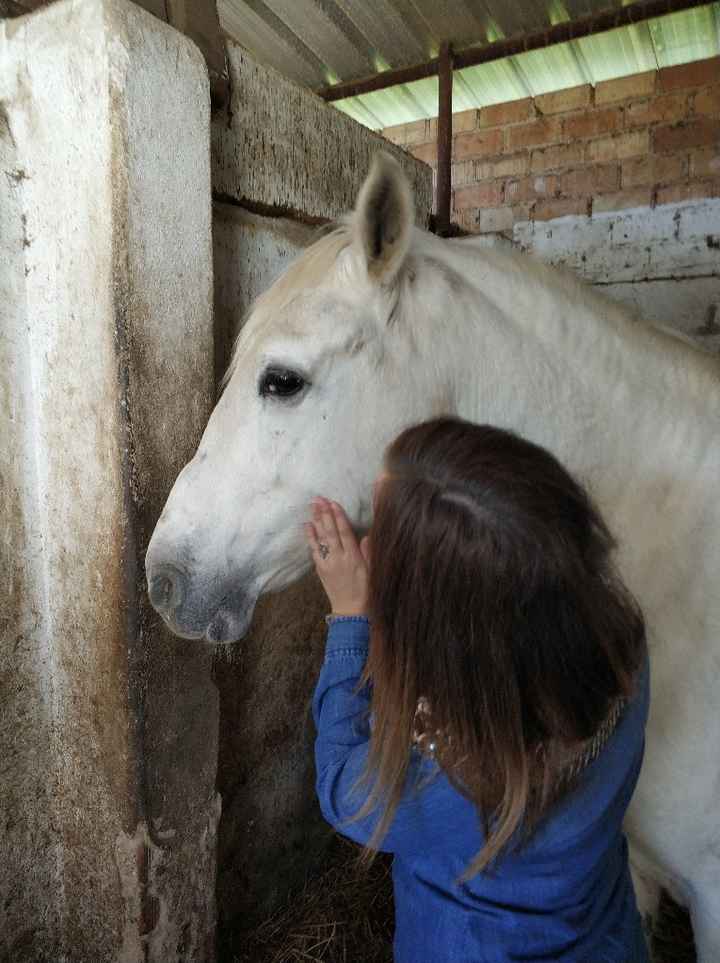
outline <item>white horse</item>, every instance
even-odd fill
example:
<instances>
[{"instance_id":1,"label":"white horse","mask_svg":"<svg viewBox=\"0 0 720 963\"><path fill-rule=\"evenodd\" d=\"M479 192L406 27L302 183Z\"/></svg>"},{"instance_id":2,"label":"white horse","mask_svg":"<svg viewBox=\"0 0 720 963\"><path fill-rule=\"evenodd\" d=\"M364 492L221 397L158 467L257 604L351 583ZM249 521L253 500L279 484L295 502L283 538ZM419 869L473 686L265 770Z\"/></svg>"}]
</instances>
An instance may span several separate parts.
<instances>
[{"instance_id":1,"label":"white horse","mask_svg":"<svg viewBox=\"0 0 720 963\"><path fill-rule=\"evenodd\" d=\"M289 585L309 569L310 559L301 528L311 496L322 493L341 502L361 530L371 523L371 488L385 446L405 426L444 412L507 427L550 449L589 486L620 543L619 566L646 613L651 651L652 697L645 764L626 822L641 910L654 912L661 883L690 908L700 962L720 963L720 372L716 361L653 329L632 323L623 311L571 277L524 256L479 247L472 239L444 241L413 227L413 201L401 168L388 155L379 155L360 193L355 213L305 251L256 303L239 337L225 388L194 457L178 477L146 555L151 599L175 633L193 639L236 641L247 631L258 595Z\"/></svg>"}]
</instances>

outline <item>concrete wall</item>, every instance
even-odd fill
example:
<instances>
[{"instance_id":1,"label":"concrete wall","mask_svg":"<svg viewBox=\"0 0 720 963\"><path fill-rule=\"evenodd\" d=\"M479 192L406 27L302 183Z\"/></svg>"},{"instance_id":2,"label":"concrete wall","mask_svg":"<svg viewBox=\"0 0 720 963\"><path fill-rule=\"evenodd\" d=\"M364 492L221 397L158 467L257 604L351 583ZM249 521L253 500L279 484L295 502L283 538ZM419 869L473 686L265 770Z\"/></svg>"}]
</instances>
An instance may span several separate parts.
<instances>
[{"instance_id":1,"label":"concrete wall","mask_svg":"<svg viewBox=\"0 0 720 963\"><path fill-rule=\"evenodd\" d=\"M216 678L220 694L220 747L217 785L223 801L218 850L218 940L221 959L231 960L242 947L243 932L264 916L317 865L330 833L320 816L314 794L313 729L308 710L324 649L326 600L314 574L283 593L260 600L249 636L235 646L217 652ZM401 161L416 191L418 223L427 224L431 207L431 173L429 168L271 70L256 63L239 47L229 46L232 98L228 113L216 117L212 125L213 211L215 290L216 372L219 380L227 364L233 339L253 300L317 233L319 225L351 209L376 149L388 149Z\"/></svg>"},{"instance_id":2,"label":"concrete wall","mask_svg":"<svg viewBox=\"0 0 720 963\"><path fill-rule=\"evenodd\" d=\"M523 249L552 264L568 267L608 296L626 305L640 318L670 329L705 350L720 352L720 199L709 199L595 214L592 218L571 216L548 222L527 222L514 225L513 240Z\"/></svg>"},{"instance_id":3,"label":"concrete wall","mask_svg":"<svg viewBox=\"0 0 720 963\"><path fill-rule=\"evenodd\" d=\"M218 702L208 653L168 636L146 604L142 560L147 539L176 474L193 452L211 407L213 394L208 86L203 60L192 44L135 6L116 0L63 0L35 14L0 24L0 466L1 555L0 762L2 844L0 959L24 962L213 960L215 848L219 803L215 790Z\"/></svg>"}]
</instances>

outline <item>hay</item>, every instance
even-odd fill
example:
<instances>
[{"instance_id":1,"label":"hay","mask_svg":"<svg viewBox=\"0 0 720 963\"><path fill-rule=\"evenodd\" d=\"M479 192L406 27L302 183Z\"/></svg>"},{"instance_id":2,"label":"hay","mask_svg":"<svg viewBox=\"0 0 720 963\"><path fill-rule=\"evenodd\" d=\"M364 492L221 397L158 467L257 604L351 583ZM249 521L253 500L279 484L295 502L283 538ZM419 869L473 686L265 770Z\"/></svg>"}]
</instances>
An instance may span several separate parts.
<instances>
[{"instance_id":1,"label":"hay","mask_svg":"<svg viewBox=\"0 0 720 963\"><path fill-rule=\"evenodd\" d=\"M234 963L392 963L392 939L394 923L390 858L381 854L369 870L360 869L357 863L359 848L338 835L329 849L325 870L317 877L307 880L301 892L284 907L247 935L243 954L234 958ZM653 963L695 963L696 959L688 913L663 894L660 917L653 936Z\"/></svg>"},{"instance_id":2,"label":"hay","mask_svg":"<svg viewBox=\"0 0 720 963\"><path fill-rule=\"evenodd\" d=\"M361 848L339 836L332 841L322 874L306 881L304 888L280 910L247 936L242 954L235 957L234 963L363 963L392 963L392 940L394 921L390 857L380 854L369 869L361 869L356 861Z\"/></svg>"}]
</instances>

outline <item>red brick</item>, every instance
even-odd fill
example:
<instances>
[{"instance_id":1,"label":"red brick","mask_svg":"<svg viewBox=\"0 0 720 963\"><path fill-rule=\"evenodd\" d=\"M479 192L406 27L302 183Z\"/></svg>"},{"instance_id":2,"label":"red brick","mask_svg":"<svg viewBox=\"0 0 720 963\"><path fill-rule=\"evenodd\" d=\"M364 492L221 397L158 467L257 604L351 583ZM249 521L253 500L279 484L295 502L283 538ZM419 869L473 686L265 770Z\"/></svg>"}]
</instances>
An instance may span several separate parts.
<instances>
[{"instance_id":1,"label":"red brick","mask_svg":"<svg viewBox=\"0 0 720 963\"><path fill-rule=\"evenodd\" d=\"M653 147L655 152L665 152L714 145L720 141L720 119L700 117L680 124L658 127L653 132Z\"/></svg>"},{"instance_id":2,"label":"red brick","mask_svg":"<svg viewBox=\"0 0 720 963\"><path fill-rule=\"evenodd\" d=\"M474 160L474 181L486 180L496 177L507 177L520 176L527 173L529 165L529 155L525 152L506 157L494 158L487 160Z\"/></svg>"},{"instance_id":3,"label":"red brick","mask_svg":"<svg viewBox=\"0 0 720 963\"><path fill-rule=\"evenodd\" d=\"M682 185L674 185L658 189L656 199L656 204L666 204L682 202L688 200L715 197L720 196L720 178L716 180L695 181Z\"/></svg>"},{"instance_id":4,"label":"red brick","mask_svg":"<svg viewBox=\"0 0 720 963\"><path fill-rule=\"evenodd\" d=\"M623 210L638 207L650 207L653 199L653 191L649 188L637 188L629 190L623 190L607 194L600 194L593 198L592 207L593 213L618 210Z\"/></svg>"},{"instance_id":5,"label":"red brick","mask_svg":"<svg viewBox=\"0 0 720 963\"><path fill-rule=\"evenodd\" d=\"M622 127L623 119L623 113L621 108L609 108L607 109L584 112L572 117L565 118L563 122L563 130L567 139L592 137L615 131Z\"/></svg>"},{"instance_id":6,"label":"red brick","mask_svg":"<svg viewBox=\"0 0 720 963\"><path fill-rule=\"evenodd\" d=\"M406 138L406 123L385 128L380 132L384 138L397 145L403 146L407 143Z\"/></svg>"},{"instance_id":7,"label":"red brick","mask_svg":"<svg viewBox=\"0 0 720 963\"><path fill-rule=\"evenodd\" d=\"M524 122L533 119L535 115L532 97L521 100L502 103L483 107L480 111L479 127L487 127L502 126Z\"/></svg>"},{"instance_id":8,"label":"red brick","mask_svg":"<svg viewBox=\"0 0 720 963\"><path fill-rule=\"evenodd\" d=\"M453 186L463 186L470 183L474 183L478 179L474 175L474 167L473 162L468 160L451 165L451 181Z\"/></svg>"},{"instance_id":9,"label":"red brick","mask_svg":"<svg viewBox=\"0 0 720 963\"><path fill-rule=\"evenodd\" d=\"M545 115L560 113L589 107L592 102L592 87L590 83L546 94L540 95L535 98L535 104L540 114Z\"/></svg>"},{"instance_id":10,"label":"red brick","mask_svg":"<svg viewBox=\"0 0 720 963\"><path fill-rule=\"evenodd\" d=\"M424 119L415 122L409 123L405 125L406 133L405 143L409 145L426 143L433 139L433 135L429 132L429 122Z\"/></svg>"},{"instance_id":11,"label":"red brick","mask_svg":"<svg viewBox=\"0 0 720 963\"><path fill-rule=\"evenodd\" d=\"M479 181L491 180L494 176L494 164L492 160L468 160L463 163L471 166L473 173L468 182L475 183Z\"/></svg>"},{"instance_id":12,"label":"red brick","mask_svg":"<svg viewBox=\"0 0 720 963\"><path fill-rule=\"evenodd\" d=\"M533 122L508 128L508 146L511 151L519 149L557 142L563 139L561 122L558 118L543 118Z\"/></svg>"},{"instance_id":13,"label":"red brick","mask_svg":"<svg viewBox=\"0 0 720 963\"><path fill-rule=\"evenodd\" d=\"M704 114L720 116L720 84L719 84L696 93L693 102L694 112L697 114Z\"/></svg>"},{"instance_id":14,"label":"red brick","mask_svg":"<svg viewBox=\"0 0 720 963\"><path fill-rule=\"evenodd\" d=\"M478 119L480 112L477 108L464 111L453 114L453 134L463 132L474 130L478 127Z\"/></svg>"},{"instance_id":15,"label":"red brick","mask_svg":"<svg viewBox=\"0 0 720 963\"><path fill-rule=\"evenodd\" d=\"M556 196L558 192L558 176L552 175L533 175L517 180L508 180L505 185L505 202L515 204L520 202Z\"/></svg>"},{"instance_id":16,"label":"red brick","mask_svg":"<svg viewBox=\"0 0 720 963\"><path fill-rule=\"evenodd\" d=\"M560 194L566 197L590 195L596 193L614 191L619 187L619 169L617 165L609 165L605 166L589 166L563 174L560 180Z\"/></svg>"},{"instance_id":17,"label":"red brick","mask_svg":"<svg viewBox=\"0 0 720 963\"><path fill-rule=\"evenodd\" d=\"M576 142L569 144L559 145L540 150L533 150L531 160L531 170L535 172L556 170L571 166L582 162L584 154L584 144Z\"/></svg>"},{"instance_id":18,"label":"red brick","mask_svg":"<svg viewBox=\"0 0 720 963\"><path fill-rule=\"evenodd\" d=\"M705 148L691 152L690 159L690 177L696 178L720 176L720 144L716 147Z\"/></svg>"},{"instance_id":19,"label":"red brick","mask_svg":"<svg viewBox=\"0 0 720 963\"><path fill-rule=\"evenodd\" d=\"M597 83L595 90L595 104L598 105L644 97L654 92L657 72L656 70L632 75Z\"/></svg>"},{"instance_id":20,"label":"red brick","mask_svg":"<svg viewBox=\"0 0 720 963\"><path fill-rule=\"evenodd\" d=\"M593 163L601 163L639 155L646 156L649 150L650 139L648 130L628 132L592 141L587 144L587 151L586 160Z\"/></svg>"},{"instance_id":21,"label":"red brick","mask_svg":"<svg viewBox=\"0 0 720 963\"><path fill-rule=\"evenodd\" d=\"M502 153L503 147L503 130L498 128L459 134L453 138L453 159L462 160L471 157L478 157L489 156Z\"/></svg>"},{"instance_id":22,"label":"red brick","mask_svg":"<svg viewBox=\"0 0 720 963\"><path fill-rule=\"evenodd\" d=\"M461 210L476 207L497 207L503 203L503 184L502 180L484 182L454 190L454 210Z\"/></svg>"},{"instance_id":23,"label":"red brick","mask_svg":"<svg viewBox=\"0 0 720 963\"><path fill-rule=\"evenodd\" d=\"M686 153L665 155L651 155L647 157L630 160L623 162L621 180L623 188L634 187L644 185L654 186L673 183L682 180L687 176L688 158Z\"/></svg>"},{"instance_id":24,"label":"red brick","mask_svg":"<svg viewBox=\"0 0 720 963\"><path fill-rule=\"evenodd\" d=\"M688 87L695 87L704 86L716 82L720 76L720 57L714 57L708 59L662 69L659 73L659 86L661 90L671 90Z\"/></svg>"},{"instance_id":25,"label":"red brick","mask_svg":"<svg viewBox=\"0 0 720 963\"><path fill-rule=\"evenodd\" d=\"M490 163L492 170L492 176L498 177L511 176L519 176L528 172L530 159L528 153L524 152L502 158Z\"/></svg>"},{"instance_id":26,"label":"red brick","mask_svg":"<svg viewBox=\"0 0 720 963\"><path fill-rule=\"evenodd\" d=\"M458 224L461 228L470 233L479 233L479 227L480 209L474 208L453 213L453 221Z\"/></svg>"},{"instance_id":27,"label":"red brick","mask_svg":"<svg viewBox=\"0 0 720 963\"><path fill-rule=\"evenodd\" d=\"M571 215L580 215L588 213L589 203L586 199L551 199L538 201L532 210L531 218L535 220L549 220L560 217Z\"/></svg>"},{"instance_id":28,"label":"red brick","mask_svg":"<svg viewBox=\"0 0 720 963\"><path fill-rule=\"evenodd\" d=\"M531 212L534 205L530 202L512 206L513 218L514 223L516 223L530 220L531 216Z\"/></svg>"},{"instance_id":29,"label":"red brick","mask_svg":"<svg viewBox=\"0 0 720 963\"><path fill-rule=\"evenodd\" d=\"M657 96L651 99L628 105L625 114L627 127L651 125L657 123L667 123L685 119L689 113L688 102L688 95L684 93Z\"/></svg>"},{"instance_id":30,"label":"red brick","mask_svg":"<svg viewBox=\"0 0 720 963\"><path fill-rule=\"evenodd\" d=\"M527 203L525 204L513 204L513 221L516 225L521 221L529 221L532 215L532 211L534 204Z\"/></svg>"},{"instance_id":31,"label":"red brick","mask_svg":"<svg viewBox=\"0 0 720 963\"><path fill-rule=\"evenodd\" d=\"M437 165L437 144L435 142L418 145L409 145L408 150L414 157L426 163L433 165Z\"/></svg>"}]
</instances>

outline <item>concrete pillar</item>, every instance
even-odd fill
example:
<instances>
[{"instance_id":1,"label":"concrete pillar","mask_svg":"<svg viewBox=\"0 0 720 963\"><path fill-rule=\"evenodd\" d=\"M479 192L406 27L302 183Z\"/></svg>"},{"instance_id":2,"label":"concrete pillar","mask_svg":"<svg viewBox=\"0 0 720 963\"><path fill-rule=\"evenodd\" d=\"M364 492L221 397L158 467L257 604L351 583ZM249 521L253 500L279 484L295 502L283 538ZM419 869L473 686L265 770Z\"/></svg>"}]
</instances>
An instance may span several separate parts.
<instances>
[{"instance_id":1,"label":"concrete pillar","mask_svg":"<svg viewBox=\"0 0 720 963\"><path fill-rule=\"evenodd\" d=\"M0 960L104 963L213 960L215 840L220 804L215 792L218 704L208 651L165 634L146 602L142 561L147 540L176 474L194 451L213 402L213 370L208 81L203 57L191 42L138 7L120 0L61 0L43 11L0 24L0 629L0 823L2 827Z\"/></svg>"}]
</instances>

